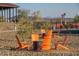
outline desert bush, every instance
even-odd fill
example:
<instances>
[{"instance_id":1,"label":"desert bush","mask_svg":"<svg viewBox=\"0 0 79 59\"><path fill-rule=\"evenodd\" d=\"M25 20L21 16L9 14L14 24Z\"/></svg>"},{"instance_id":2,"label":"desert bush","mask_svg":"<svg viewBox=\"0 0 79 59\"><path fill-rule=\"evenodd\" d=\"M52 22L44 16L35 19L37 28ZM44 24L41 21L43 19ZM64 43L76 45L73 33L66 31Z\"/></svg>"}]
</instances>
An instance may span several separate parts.
<instances>
[{"instance_id":1,"label":"desert bush","mask_svg":"<svg viewBox=\"0 0 79 59\"><path fill-rule=\"evenodd\" d=\"M24 19L21 19L18 25L18 31L19 29L18 33L21 37L25 39L26 38L30 38L31 33L32 29L32 23L31 22Z\"/></svg>"},{"instance_id":2,"label":"desert bush","mask_svg":"<svg viewBox=\"0 0 79 59\"><path fill-rule=\"evenodd\" d=\"M31 34L32 28L32 24L29 20L28 11L26 10L20 10L19 12L20 16L18 24L18 31L19 29L18 33L22 38L23 39L29 38Z\"/></svg>"},{"instance_id":3,"label":"desert bush","mask_svg":"<svg viewBox=\"0 0 79 59\"><path fill-rule=\"evenodd\" d=\"M77 14L74 18L74 22L79 22L79 16Z\"/></svg>"},{"instance_id":4,"label":"desert bush","mask_svg":"<svg viewBox=\"0 0 79 59\"><path fill-rule=\"evenodd\" d=\"M52 24L52 22L45 22L43 23L42 23L41 27L43 27L47 30Z\"/></svg>"}]
</instances>

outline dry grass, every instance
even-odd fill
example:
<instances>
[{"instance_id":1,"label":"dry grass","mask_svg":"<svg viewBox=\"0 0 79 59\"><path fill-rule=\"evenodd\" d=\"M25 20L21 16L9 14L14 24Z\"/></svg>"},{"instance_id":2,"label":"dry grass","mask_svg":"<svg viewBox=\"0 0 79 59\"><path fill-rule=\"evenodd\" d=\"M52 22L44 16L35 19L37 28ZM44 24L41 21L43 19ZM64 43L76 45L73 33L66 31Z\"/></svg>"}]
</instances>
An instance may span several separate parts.
<instances>
[{"instance_id":1,"label":"dry grass","mask_svg":"<svg viewBox=\"0 0 79 59\"><path fill-rule=\"evenodd\" d=\"M68 47L72 50L68 51L64 50L56 50L44 51L40 51L36 52L34 51L20 50L18 51L14 50L10 50L11 47L13 47L13 48L18 46L16 41L15 34L17 33L13 32L9 32L11 33L8 32L6 33L0 33L0 55L3 56L9 56L7 55L12 56L29 56L27 55L32 56L62 56L60 55L64 56L65 54L65 56L69 55L70 56L74 55L74 56L78 55L79 57L79 36L77 35L71 35L69 36L69 40L67 46ZM4 30L2 29L7 30L8 30L7 27L10 29L14 29L14 27L13 23L0 23L0 30ZM30 42L30 40L28 39L26 39L24 40ZM5 26L5 24L6 24L6 25ZM53 46L52 45L52 47L53 47Z\"/></svg>"}]
</instances>

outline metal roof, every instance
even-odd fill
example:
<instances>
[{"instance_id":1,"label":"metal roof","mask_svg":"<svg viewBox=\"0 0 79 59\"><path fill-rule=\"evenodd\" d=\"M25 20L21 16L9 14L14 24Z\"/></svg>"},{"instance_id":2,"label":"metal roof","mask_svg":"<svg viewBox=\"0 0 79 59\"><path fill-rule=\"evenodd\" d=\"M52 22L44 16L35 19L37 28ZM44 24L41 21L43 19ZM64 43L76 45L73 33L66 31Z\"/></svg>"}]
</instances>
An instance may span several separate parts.
<instances>
[{"instance_id":1,"label":"metal roof","mask_svg":"<svg viewBox=\"0 0 79 59\"><path fill-rule=\"evenodd\" d=\"M18 5L11 3L0 3L0 8L15 8L20 7Z\"/></svg>"}]
</instances>

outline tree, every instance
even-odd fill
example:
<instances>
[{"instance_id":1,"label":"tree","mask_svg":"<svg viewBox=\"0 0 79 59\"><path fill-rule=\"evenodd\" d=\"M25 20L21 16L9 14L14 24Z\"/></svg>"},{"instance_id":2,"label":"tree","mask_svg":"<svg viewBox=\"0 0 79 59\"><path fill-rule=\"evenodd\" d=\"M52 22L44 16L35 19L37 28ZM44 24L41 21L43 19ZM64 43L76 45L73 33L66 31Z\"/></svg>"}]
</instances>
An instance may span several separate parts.
<instances>
[{"instance_id":1,"label":"tree","mask_svg":"<svg viewBox=\"0 0 79 59\"><path fill-rule=\"evenodd\" d=\"M32 13L33 19L33 23L32 21L33 25L33 28L38 29L40 28L40 22L41 20L40 11L35 11Z\"/></svg>"},{"instance_id":2,"label":"tree","mask_svg":"<svg viewBox=\"0 0 79 59\"><path fill-rule=\"evenodd\" d=\"M62 19L60 18L56 18L56 22L61 22Z\"/></svg>"},{"instance_id":3,"label":"tree","mask_svg":"<svg viewBox=\"0 0 79 59\"><path fill-rule=\"evenodd\" d=\"M30 10L23 10L19 9L18 12L20 20L22 18L23 18L27 20L29 16L28 15L30 12Z\"/></svg>"},{"instance_id":4,"label":"tree","mask_svg":"<svg viewBox=\"0 0 79 59\"><path fill-rule=\"evenodd\" d=\"M33 14L32 14L34 18L34 21L40 21L41 17L40 15L40 11L35 11L37 12L33 12Z\"/></svg>"},{"instance_id":5,"label":"tree","mask_svg":"<svg viewBox=\"0 0 79 59\"><path fill-rule=\"evenodd\" d=\"M18 23L18 31L19 29L18 33L22 38L23 39L29 38L31 34L32 28L32 24L29 20L29 15L28 17L29 13L28 10L19 10L19 15L20 15L19 19L20 19Z\"/></svg>"},{"instance_id":6,"label":"tree","mask_svg":"<svg viewBox=\"0 0 79 59\"><path fill-rule=\"evenodd\" d=\"M74 22L79 22L79 16L77 14L74 18Z\"/></svg>"},{"instance_id":7,"label":"tree","mask_svg":"<svg viewBox=\"0 0 79 59\"><path fill-rule=\"evenodd\" d=\"M32 29L32 23L30 21L24 20L26 21L21 20L19 23L18 29L21 31L17 32L20 34L23 39L28 38L30 37Z\"/></svg>"}]
</instances>

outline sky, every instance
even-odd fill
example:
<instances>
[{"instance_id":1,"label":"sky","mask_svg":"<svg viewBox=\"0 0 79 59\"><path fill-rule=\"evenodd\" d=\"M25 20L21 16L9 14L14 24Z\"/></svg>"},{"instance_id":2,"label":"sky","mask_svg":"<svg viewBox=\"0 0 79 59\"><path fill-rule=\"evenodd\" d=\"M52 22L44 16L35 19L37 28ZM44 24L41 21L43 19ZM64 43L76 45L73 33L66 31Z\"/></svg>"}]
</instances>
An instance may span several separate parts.
<instances>
[{"instance_id":1,"label":"sky","mask_svg":"<svg viewBox=\"0 0 79 59\"><path fill-rule=\"evenodd\" d=\"M61 14L66 13L65 18L74 18L76 16L74 15L79 15L79 4L77 3L17 3L18 6L20 6L20 9L24 9L32 11L31 12L31 13L35 11L40 11L40 15L43 17L53 17L53 18L57 17L61 17Z\"/></svg>"},{"instance_id":2,"label":"sky","mask_svg":"<svg viewBox=\"0 0 79 59\"><path fill-rule=\"evenodd\" d=\"M66 13L65 18L73 18L77 15L79 15L79 4L77 3L16 3L16 5L18 5L20 9L30 10L30 14L31 14L35 11L40 11L40 16L42 17L46 17L49 18L47 17L51 18L49 17L54 18L61 17L61 14ZM0 10L0 14L1 16L1 12Z\"/></svg>"}]
</instances>

